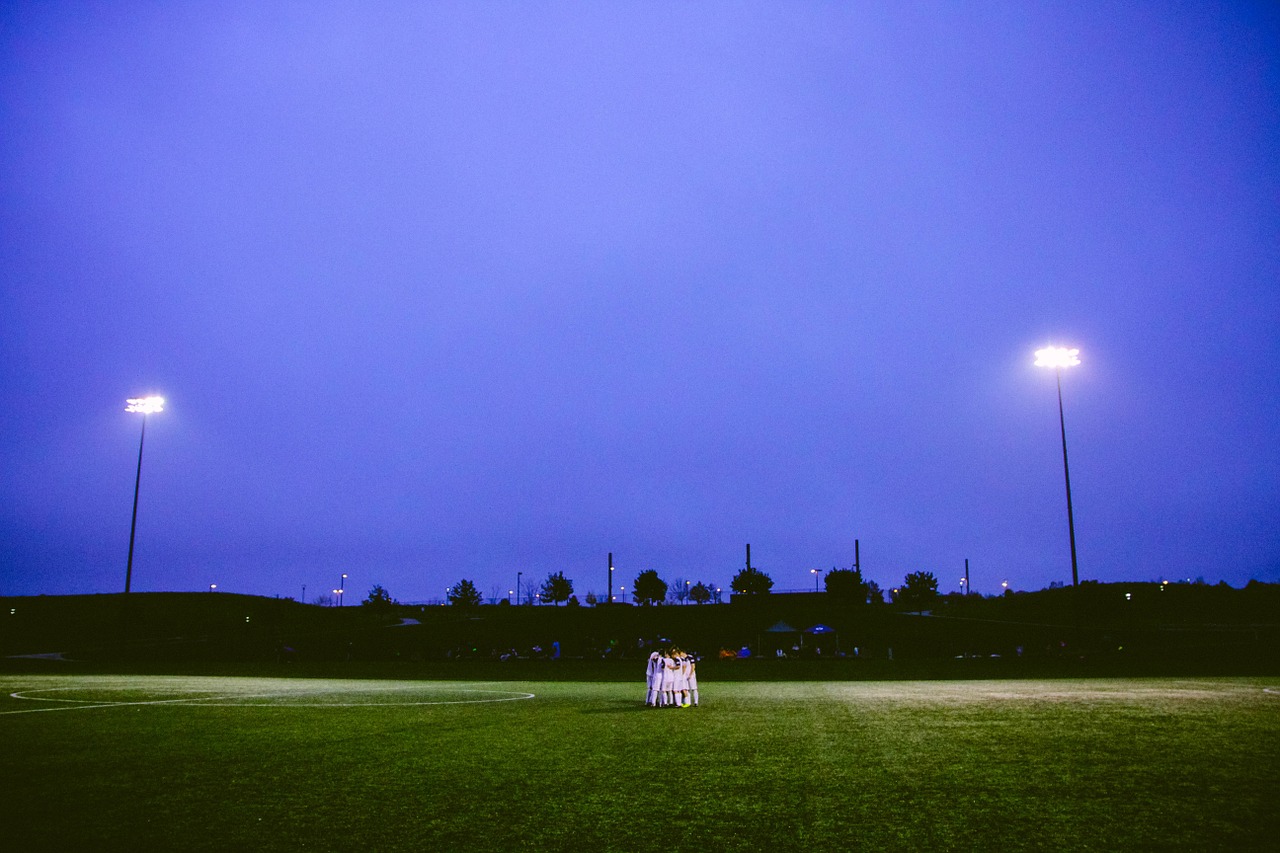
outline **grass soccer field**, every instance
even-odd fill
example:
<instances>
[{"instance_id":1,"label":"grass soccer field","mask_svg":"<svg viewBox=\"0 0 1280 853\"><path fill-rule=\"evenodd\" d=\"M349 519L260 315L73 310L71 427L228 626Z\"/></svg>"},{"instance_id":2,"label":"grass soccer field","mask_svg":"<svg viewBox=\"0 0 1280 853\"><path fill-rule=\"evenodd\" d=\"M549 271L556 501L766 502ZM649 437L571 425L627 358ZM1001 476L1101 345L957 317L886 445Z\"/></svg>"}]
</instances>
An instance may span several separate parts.
<instances>
[{"instance_id":1,"label":"grass soccer field","mask_svg":"<svg viewBox=\"0 0 1280 853\"><path fill-rule=\"evenodd\" d=\"M1143 679L929 682L727 682L704 685L701 708L646 710L639 683L405 681L154 676L0 675L5 847L14 850L333 850L816 851L857 849L1256 850L1280 848L1280 683L1273 679Z\"/></svg>"}]
</instances>

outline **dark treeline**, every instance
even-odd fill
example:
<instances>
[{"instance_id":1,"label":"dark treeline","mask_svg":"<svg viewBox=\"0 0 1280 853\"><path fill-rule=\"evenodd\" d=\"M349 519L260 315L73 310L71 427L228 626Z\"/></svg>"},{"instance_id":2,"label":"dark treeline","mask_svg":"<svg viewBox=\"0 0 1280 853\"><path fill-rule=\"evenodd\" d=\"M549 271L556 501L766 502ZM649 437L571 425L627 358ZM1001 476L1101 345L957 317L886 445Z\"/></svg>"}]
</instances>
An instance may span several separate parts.
<instances>
[{"instance_id":1,"label":"dark treeline","mask_svg":"<svg viewBox=\"0 0 1280 853\"><path fill-rule=\"evenodd\" d=\"M824 593L745 595L719 605L510 606L506 605L401 606L387 597L364 606L320 607L287 600L228 594L187 593L0 598L0 651L7 667L122 662L374 662L416 664L493 660L497 666L531 660L641 662L653 646L669 641L696 652L724 676L748 675L767 665L774 674L808 673L807 677L894 677L1021 674L1047 668L1082 674L1187 672L1257 674L1280 673L1280 585L1253 583L1244 589L1198 584L1090 584L992 597L948 595L910 604L870 604Z\"/></svg>"}]
</instances>

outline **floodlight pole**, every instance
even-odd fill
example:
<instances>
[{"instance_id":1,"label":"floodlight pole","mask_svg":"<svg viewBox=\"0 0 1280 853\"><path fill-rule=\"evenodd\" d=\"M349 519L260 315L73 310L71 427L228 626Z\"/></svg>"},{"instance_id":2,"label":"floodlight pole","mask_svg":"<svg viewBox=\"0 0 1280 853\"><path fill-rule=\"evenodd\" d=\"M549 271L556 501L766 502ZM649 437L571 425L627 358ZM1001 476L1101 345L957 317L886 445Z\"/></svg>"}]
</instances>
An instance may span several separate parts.
<instances>
[{"instance_id":1,"label":"floodlight pole","mask_svg":"<svg viewBox=\"0 0 1280 853\"><path fill-rule=\"evenodd\" d=\"M1067 505L1069 534L1072 570L1073 589L1078 588L1078 578L1077 555L1074 531L1074 523L1065 432L1065 422L1061 382L1061 371L1063 367L1071 367L1080 364L1079 350L1060 347L1047 347L1036 351L1036 366L1045 367L1052 367L1055 371L1057 386Z\"/></svg>"},{"instance_id":2,"label":"floodlight pole","mask_svg":"<svg viewBox=\"0 0 1280 853\"><path fill-rule=\"evenodd\" d=\"M137 514L140 486L140 478L142 465L143 449L145 438L145 428L147 421L147 414L143 415L135 483L135 491L133 503L131 527L127 563L125 593L129 594L131 587L131 573L135 539Z\"/></svg>"},{"instance_id":3,"label":"floodlight pole","mask_svg":"<svg viewBox=\"0 0 1280 853\"><path fill-rule=\"evenodd\" d=\"M156 396L141 398L131 398L126 401L126 412L143 414L143 418L140 437L138 460L135 478L135 486L126 574L125 594L130 593L132 565L136 530L136 522L140 488L140 480L147 419L150 413L163 411L164 398Z\"/></svg>"},{"instance_id":4,"label":"floodlight pole","mask_svg":"<svg viewBox=\"0 0 1280 853\"><path fill-rule=\"evenodd\" d=\"M1068 519L1073 588L1078 587L1078 578L1077 555L1069 474L1069 468L1065 430L1065 423L1061 384L1061 368L1057 367L1055 371L1057 380L1057 386L1060 417L1060 427L1063 453L1064 473L1066 496Z\"/></svg>"}]
</instances>

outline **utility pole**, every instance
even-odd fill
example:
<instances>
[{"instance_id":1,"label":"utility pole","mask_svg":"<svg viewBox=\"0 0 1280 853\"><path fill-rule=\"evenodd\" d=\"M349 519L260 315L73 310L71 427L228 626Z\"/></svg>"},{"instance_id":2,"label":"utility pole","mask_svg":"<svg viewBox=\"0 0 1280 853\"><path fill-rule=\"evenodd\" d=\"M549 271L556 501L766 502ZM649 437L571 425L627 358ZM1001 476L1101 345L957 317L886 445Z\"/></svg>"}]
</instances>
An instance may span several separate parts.
<instances>
[{"instance_id":1,"label":"utility pole","mask_svg":"<svg viewBox=\"0 0 1280 853\"><path fill-rule=\"evenodd\" d=\"M606 602L611 603L614 601L614 596L613 591L614 587L613 582L613 574L614 568L613 564L612 553L608 552L608 593L606 598Z\"/></svg>"}]
</instances>

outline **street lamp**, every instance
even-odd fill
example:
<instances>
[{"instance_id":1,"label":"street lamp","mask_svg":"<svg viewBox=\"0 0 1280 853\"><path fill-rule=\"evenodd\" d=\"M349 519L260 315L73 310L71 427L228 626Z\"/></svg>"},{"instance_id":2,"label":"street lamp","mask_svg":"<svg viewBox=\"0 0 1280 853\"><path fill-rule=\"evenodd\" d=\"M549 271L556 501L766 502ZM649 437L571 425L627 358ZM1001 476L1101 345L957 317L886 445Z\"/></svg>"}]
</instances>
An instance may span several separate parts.
<instances>
[{"instance_id":1,"label":"street lamp","mask_svg":"<svg viewBox=\"0 0 1280 853\"><path fill-rule=\"evenodd\" d=\"M1056 373L1064 468L1073 584L1073 588L1078 587L1077 553L1076 549L1067 452L1061 385L1061 368L1080 365L1079 350L1059 347L1047 347L1036 351L1036 366L1053 368Z\"/></svg>"},{"instance_id":2,"label":"street lamp","mask_svg":"<svg viewBox=\"0 0 1280 853\"><path fill-rule=\"evenodd\" d=\"M145 438L145 428L149 414L162 412L165 401L163 397L157 396L127 399L125 411L131 413L139 413L143 415L136 477L126 575L125 594L130 593L131 583L132 560L133 556L139 491L143 449Z\"/></svg>"},{"instance_id":3,"label":"street lamp","mask_svg":"<svg viewBox=\"0 0 1280 853\"><path fill-rule=\"evenodd\" d=\"M813 574L815 578L815 592L819 592L819 578L822 572L822 570L814 568L809 571Z\"/></svg>"},{"instance_id":4,"label":"street lamp","mask_svg":"<svg viewBox=\"0 0 1280 853\"><path fill-rule=\"evenodd\" d=\"M343 606L343 596L345 589L346 581L348 576L345 572L341 576L340 586L337 591L338 599L338 605L339 607Z\"/></svg>"},{"instance_id":5,"label":"street lamp","mask_svg":"<svg viewBox=\"0 0 1280 853\"><path fill-rule=\"evenodd\" d=\"M215 591L217 587L216 583L211 583L209 587L209 589L211 593Z\"/></svg>"}]
</instances>

